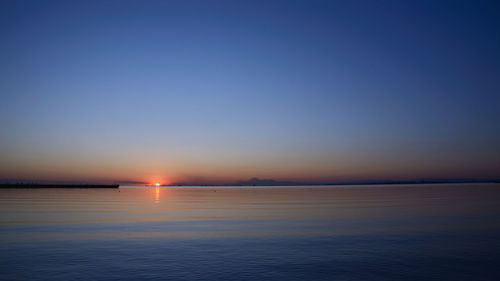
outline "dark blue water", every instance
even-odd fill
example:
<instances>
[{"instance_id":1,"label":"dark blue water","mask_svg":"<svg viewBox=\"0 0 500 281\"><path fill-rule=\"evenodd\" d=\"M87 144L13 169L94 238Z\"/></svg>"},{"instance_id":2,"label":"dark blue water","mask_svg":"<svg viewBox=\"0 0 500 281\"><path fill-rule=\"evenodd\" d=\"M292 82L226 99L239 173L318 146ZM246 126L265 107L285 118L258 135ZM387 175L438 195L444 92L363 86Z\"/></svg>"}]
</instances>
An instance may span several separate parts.
<instances>
[{"instance_id":1,"label":"dark blue water","mask_svg":"<svg viewBox=\"0 0 500 281\"><path fill-rule=\"evenodd\" d=\"M168 189L124 188L119 191L73 190L1 190L0 245L0 280L500 280L500 238L499 185L435 185L427 186L317 187L271 188L184 188Z\"/></svg>"}]
</instances>

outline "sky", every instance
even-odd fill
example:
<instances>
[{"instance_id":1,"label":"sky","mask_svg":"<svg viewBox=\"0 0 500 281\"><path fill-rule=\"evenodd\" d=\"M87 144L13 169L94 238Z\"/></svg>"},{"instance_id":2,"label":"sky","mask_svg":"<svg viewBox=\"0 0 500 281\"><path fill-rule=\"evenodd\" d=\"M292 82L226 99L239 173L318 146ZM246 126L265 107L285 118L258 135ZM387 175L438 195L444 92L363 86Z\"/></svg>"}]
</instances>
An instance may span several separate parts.
<instances>
[{"instance_id":1,"label":"sky","mask_svg":"<svg viewBox=\"0 0 500 281\"><path fill-rule=\"evenodd\" d=\"M0 179L142 182L167 184L177 182L222 183L253 178L314 182L375 179L474 178L500 178L500 5L498 1L112 1L7 1L0 1Z\"/></svg>"}]
</instances>

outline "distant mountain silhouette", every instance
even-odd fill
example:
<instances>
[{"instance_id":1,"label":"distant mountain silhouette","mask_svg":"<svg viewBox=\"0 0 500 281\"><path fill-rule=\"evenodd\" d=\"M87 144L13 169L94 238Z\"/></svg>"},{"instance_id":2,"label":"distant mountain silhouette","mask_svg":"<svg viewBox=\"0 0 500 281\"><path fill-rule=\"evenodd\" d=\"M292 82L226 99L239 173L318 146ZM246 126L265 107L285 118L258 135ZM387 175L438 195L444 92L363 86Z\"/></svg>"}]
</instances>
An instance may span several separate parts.
<instances>
[{"instance_id":1,"label":"distant mountain silhouette","mask_svg":"<svg viewBox=\"0 0 500 281\"><path fill-rule=\"evenodd\" d=\"M298 184L296 182L286 181L279 181L271 179L260 179L255 177L245 181L241 181L234 183L234 185L241 186L267 186L286 185L294 185Z\"/></svg>"}]
</instances>

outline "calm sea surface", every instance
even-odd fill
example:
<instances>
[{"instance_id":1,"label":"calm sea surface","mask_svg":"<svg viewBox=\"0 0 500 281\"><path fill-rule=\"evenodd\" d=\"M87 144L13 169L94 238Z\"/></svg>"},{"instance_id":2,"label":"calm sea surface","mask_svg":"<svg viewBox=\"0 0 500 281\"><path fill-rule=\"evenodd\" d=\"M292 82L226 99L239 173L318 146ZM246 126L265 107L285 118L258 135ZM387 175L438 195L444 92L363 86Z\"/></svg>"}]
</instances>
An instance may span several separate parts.
<instances>
[{"instance_id":1,"label":"calm sea surface","mask_svg":"<svg viewBox=\"0 0 500 281\"><path fill-rule=\"evenodd\" d=\"M445 184L439 185L401 185L286 187L184 187L173 188L123 187L116 189L0 189L0 280L500 280L500 184Z\"/></svg>"}]
</instances>

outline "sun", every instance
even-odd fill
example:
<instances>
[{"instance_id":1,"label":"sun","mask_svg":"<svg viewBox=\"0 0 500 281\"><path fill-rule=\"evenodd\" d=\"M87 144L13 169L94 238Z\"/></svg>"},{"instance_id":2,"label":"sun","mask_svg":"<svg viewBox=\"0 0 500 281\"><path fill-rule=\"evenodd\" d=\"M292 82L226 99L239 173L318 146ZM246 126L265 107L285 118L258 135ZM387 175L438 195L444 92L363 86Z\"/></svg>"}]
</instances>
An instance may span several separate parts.
<instances>
[{"instance_id":1,"label":"sun","mask_svg":"<svg viewBox=\"0 0 500 281\"><path fill-rule=\"evenodd\" d=\"M158 187L160 186L160 183L156 182L158 183L155 183L155 186Z\"/></svg>"}]
</instances>

